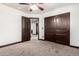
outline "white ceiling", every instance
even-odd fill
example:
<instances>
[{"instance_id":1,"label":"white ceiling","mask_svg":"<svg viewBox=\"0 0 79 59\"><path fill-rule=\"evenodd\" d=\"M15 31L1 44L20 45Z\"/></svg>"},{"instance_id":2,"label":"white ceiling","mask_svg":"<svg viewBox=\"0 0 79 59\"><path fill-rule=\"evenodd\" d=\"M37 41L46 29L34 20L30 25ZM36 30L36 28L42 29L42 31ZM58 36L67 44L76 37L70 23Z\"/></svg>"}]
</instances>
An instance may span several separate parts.
<instances>
[{"instance_id":1,"label":"white ceiling","mask_svg":"<svg viewBox=\"0 0 79 59\"><path fill-rule=\"evenodd\" d=\"M45 3L41 5L40 6L44 8L44 11L37 10L35 11L30 12L29 9L29 5L21 5L18 3L3 3L3 4L8 6L22 11L26 13L33 14L39 14L51 11L57 8L63 7L69 5L73 4L71 3Z\"/></svg>"}]
</instances>

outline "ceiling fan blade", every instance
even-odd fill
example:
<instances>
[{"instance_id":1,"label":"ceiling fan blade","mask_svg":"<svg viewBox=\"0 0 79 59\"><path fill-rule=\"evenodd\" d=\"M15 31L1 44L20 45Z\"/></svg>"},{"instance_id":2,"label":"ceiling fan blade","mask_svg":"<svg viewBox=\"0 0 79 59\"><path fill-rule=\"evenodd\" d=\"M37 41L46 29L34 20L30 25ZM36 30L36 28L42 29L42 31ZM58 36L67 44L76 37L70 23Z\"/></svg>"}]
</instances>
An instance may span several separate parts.
<instances>
[{"instance_id":1,"label":"ceiling fan blade","mask_svg":"<svg viewBox=\"0 0 79 59\"><path fill-rule=\"evenodd\" d=\"M40 4L44 4L42 3L37 3Z\"/></svg>"},{"instance_id":2,"label":"ceiling fan blade","mask_svg":"<svg viewBox=\"0 0 79 59\"><path fill-rule=\"evenodd\" d=\"M45 9L39 6L36 6L42 11Z\"/></svg>"},{"instance_id":3,"label":"ceiling fan blade","mask_svg":"<svg viewBox=\"0 0 79 59\"><path fill-rule=\"evenodd\" d=\"M20 3L18 4L25 5L29 5L29 3Z\"/></svg>"}]
</instances>

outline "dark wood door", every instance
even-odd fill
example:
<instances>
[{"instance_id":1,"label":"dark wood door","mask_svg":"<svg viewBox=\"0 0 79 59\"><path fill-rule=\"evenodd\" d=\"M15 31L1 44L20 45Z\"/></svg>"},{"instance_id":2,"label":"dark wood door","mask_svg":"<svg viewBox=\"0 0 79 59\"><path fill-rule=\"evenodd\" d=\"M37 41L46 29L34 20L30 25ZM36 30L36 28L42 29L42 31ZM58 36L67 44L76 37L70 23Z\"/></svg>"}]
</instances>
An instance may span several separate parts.
<instances>
[{"instance_id":1,"label":"dark wood door","mask_svg":"<svg viewBox=\"0 0 79 59\"><path fill-rule=\"evenodd\" d=\"M26 17L22 17L22 40L23 42L26 41L30 40L30 19Z\"/></svg>"},{"instance_id":2,"label":"dark wood door","mask_svg":"<svg viewBox=\"0 0 79 59\"><path fill-rule=\"evenodd\" d=\"M37 22L36 24L36 35L40 34L39 33L39 26Z\"/></svg>"},{"instance_id":3,"label":"dark wood door","mask_svg":"<svg viewBox=\"0 0 79 59\"><path fill-rule=\"evenodd\" d=\"M69 36L70 32L70 14L68 13L64 13L66 14L60 14L62 15L55 16L54 20L56 21L54 22L55 24L56 33L55 38L56 42L64 44L69 45L69 43L70 39L69 41L70 34Z\"/></svg>"},{"instance_id":4,"label":"dark wood door","mask_svg":"<svg viewBox=\"0 0 79 59\"><path fill-rule=\"evenodd\" d=\"M64 14L59 15L55 16L47 17L45 19L45 40L56 42L67 45L69 45L70 39L70 13L66 13Z\"/></svg>"},{"instance_id":5,"label":"dark wood door","mask_svg":"<svg viewBox=\"0 0 79 59\"><path fill-rule=\"evenodd\" d=\"M45 40L51 41L55 41L54 37L55 33L54 22L54 17L48 17L46 18L45 19Z\"/></svg>"}]
</instances>

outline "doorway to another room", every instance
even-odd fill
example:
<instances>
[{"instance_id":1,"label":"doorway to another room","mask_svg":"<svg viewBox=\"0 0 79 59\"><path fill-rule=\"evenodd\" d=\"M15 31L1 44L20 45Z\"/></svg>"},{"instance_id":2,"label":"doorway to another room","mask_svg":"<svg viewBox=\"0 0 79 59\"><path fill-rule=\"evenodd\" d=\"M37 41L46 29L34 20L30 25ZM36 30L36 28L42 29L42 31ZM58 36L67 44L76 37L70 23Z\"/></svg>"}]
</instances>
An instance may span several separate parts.
<instances>
[{"instance_id":1,"label":"doorway to another room","mask_svg":"<svg viewBox=\"0 0 79 59\"><path fill-rule=\"evenodd\" d=\"M31 23L31 32L30 30L31 34L31 40L38 40L39 38L39 18L30 18L30 23L31 21L30 25Z\"/></svg>"}]
</instances>

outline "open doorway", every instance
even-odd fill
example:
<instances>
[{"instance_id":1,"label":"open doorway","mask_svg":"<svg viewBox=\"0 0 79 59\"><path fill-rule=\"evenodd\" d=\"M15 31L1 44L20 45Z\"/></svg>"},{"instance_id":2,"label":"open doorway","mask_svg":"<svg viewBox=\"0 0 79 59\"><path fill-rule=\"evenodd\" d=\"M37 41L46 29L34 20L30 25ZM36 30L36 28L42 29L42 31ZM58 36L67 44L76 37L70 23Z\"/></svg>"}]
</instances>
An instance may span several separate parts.
<instances>
[{"instance_id":1,"label":"open doorway","mask_svg":"<svg viewBox=\"0 0 79 59\"><path fill-rule=\"evenodd\" d=\"M39 18L30 18L31 26L31 32L30 30L31 34L31 40L38 40L39 38Z\"/></svg>"}]
</instances>

